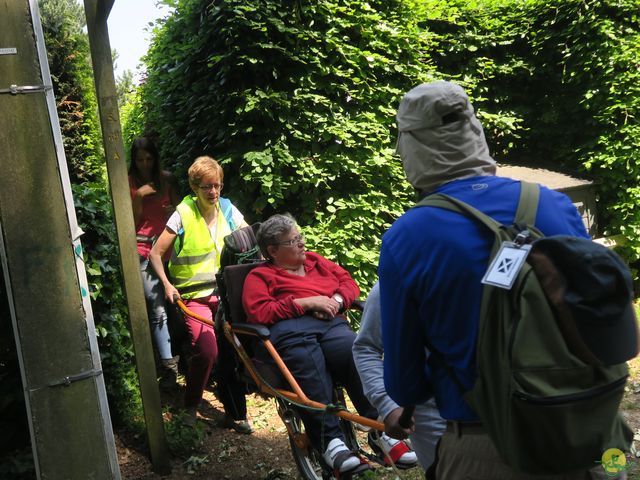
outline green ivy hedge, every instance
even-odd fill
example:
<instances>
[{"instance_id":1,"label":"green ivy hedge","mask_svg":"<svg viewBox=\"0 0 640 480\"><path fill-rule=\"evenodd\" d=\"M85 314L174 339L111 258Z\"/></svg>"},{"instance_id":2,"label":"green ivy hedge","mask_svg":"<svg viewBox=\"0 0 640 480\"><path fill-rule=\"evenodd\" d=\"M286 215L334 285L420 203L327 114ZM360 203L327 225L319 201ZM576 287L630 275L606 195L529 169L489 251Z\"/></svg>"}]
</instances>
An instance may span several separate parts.
<instances>
[{"instance_id":1,"label":"green ivy hedge","mask_svg":"<svg viewBox=\"0 0 640 480\"><path fill-rule=\"evenodd\" d=\"M262 219L275 212L289 211L296 216L309 240L310 247L346 266L365 289L375 281L380 236L411 202L412 193L404 178L400 163L393 157L394 115L401 94L415 84L436 76L425 50L429 38L412 19L411 12L401 1L323 1L303 2L267 1L249 4L240 0L210 2L183 0L176 3L176 13L157 29L151 50L147 56L148 78L141 92L148 111L148 128L157 134L170 167L182 178L195 157L206 152L221 161L225 170L225 191L252 222Z\"/></svg>"},{"instance_id":2,"label":"green ivy hedge","mask_svg":"<svg viewBox=\"0 0 640 480\"><path fill-rule=\"evenodd\" d=\"M371 1L327 0L318 2L270 0L249 5L241 1L176 0L176 14L156 27L154 42L147 57L148 79L141 92L147 129L154 131L162 141L164 154L180 178L195 157L206 152L223 161L228 194L253 221L286 209L298 217L315 249L349 267L365 290L374 281L380 234L412 203L412 196L393 151L395 133L393 116L401 94L419 82L437 78L455 79L470 91L497 160L551 167L575 175L586 175L597 181L603 234L623 233L629 238L627 256L632 261L640 255L637 170L638 37L638 1L531 0L527 1Z\"/></svg>"},{"instance_id":3,"label":"green ivy hedge","mask_svg":"<svg viewBox=\"0 0 640 480\"><path fill-rule=\"evenodd\" d=\"M82 238L86 270L99 346L107 393L113 422L137 431L141 428L142 416L142 406L137 375L134 366L134 353L132 340L128 328L126 302L122 291L119 252L113 233L114 229L111 200L105 185L101 183L93 184L73 185L73 193L78 222L85 233Z\"/></svg>"},{"instance_id":4,"label":"green ivy hedge","mask_svg":"<svg viewBox=\"0 0 640 480\"><path fill-rule=\"evenodd\" d=\"M104 174L103 154L99 123L97 113L97 103L95 91L93 87L93 77L90 59L88 38L83 29L86 23L82 6L74 0L48 0L39 2L46 48L56 101L58 115L70 177L73 183L92 181L102 178Z\"/></svg>"},{"instance_id":5,"label":"green ivy hedge","mask_svg":"<svg viewBox=\"0 0 640 480\"><path fill-rule=\"evenodd\" d=\"M507 129L487 132L496 159L533 166L543 166L592 179L597 185L599 219L604 235L624 234L628 241L622 251L630 262L637 262L640 257L640 219L638 182L640 175L640 129L638 125L640 76L640 4L637 0L599 1L530 0L525 2L503 1L482 1L476 8L460 7L463 14L450 21L424 19L423 27L442 35L445 48L433 56L442 71L456 78L475 78L476 105L483 111L507 116L511 119Z\"/></svg>"}]
</instances>

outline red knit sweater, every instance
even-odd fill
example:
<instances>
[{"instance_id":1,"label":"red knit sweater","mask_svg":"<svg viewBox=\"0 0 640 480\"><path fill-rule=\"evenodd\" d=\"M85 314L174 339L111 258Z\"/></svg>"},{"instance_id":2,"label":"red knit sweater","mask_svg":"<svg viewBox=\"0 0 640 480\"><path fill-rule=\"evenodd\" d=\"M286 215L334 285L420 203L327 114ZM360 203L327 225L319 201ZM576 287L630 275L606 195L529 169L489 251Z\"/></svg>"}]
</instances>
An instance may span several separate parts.
<instances>
[{"instance_id":1,"label":"red knit sweater","mask_svg":"<svg viewBox=\"0 0 640 480\"><path fill-rule=\"evenodd\" d=\"M306 251L306 259L304 263L305 276L295 275L281 268L268 263L252 270L246 278L243 289L243 305L249 322L271 325L280 320L299 317L305 314L304 310L292 300L320 295L331 296L338 292L343 298L346 308L356 299L360 292L358 286L345 269L316 253Z\"/></svg>"}]
</instances>

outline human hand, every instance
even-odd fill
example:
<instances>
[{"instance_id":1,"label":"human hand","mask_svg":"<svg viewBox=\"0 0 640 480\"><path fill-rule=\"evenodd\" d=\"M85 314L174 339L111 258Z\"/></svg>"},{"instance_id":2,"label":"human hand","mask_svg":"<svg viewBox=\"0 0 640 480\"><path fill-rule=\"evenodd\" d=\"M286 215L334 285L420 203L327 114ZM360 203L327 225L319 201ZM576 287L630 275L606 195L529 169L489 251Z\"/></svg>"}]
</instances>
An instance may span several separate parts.
<instances>
[{"instance_id":1,"label":"human hand","mask_svg":"<svg viewBox=\"0 0 640 480\"><path fill-rule=\"evenodd\" d=\"M143 197L157 193L157 191L153 183L152 182L141 186L137 191L136 193L139 197Z\"/></svg>"},{"instance_id":2,"label":"human hand","mask_svg":"<svg viewBox=\"0 0 640 480\"><path fill-rule=\"evenodd\" d=\"M411 418L411 427L407 428L403 427L398 423L404 409L402 407L398 407L393 410L384 418L385 432L388 435L399 440L404 440L415 430L414 417Z\"/></svg>"},{"instance_id":3,"label":"human hand","mask_svg":"<svg viewBox=\"0 0 640 480\"><path fill-rule=\"evenodd\" d=\"M180 295L177 289L171 284L168 284L164 286L165 294L165 298L172 304L178 303L177 302L177 300L181 299Z\"/></svg>"},{"instance_id":4,"label":"human hand","mask_svg":"<svg viewBox=\"0 0 640 480\"><path fill-rule=\"evenodd\" d=\"M311 311L314 317L324 319L329 319L335 317L339 310L340 306L336 300L327 296L315 296L302 299L306 304L306 310Z\"/></svg>"}]
</instances>

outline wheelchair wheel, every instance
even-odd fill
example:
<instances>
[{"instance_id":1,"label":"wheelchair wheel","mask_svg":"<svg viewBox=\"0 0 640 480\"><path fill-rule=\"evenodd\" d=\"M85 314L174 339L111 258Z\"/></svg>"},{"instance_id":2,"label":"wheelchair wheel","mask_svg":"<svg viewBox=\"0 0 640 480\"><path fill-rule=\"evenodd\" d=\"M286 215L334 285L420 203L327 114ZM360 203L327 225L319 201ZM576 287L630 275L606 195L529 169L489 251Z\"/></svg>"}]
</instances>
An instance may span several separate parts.
<instances>
[{"instance_id":1,"label":"wheelchair wheel","mask_svg":"<svg viewBox=\"0 0 640 480\"><path fill-rule=\"evenodd\" d=\"M289 435L289 440L291 447L293 457L301 477L305 480L328 480L334 478L332 473L324 471L321 465L321 461L317 452L315 449L300 449L293 438Z\"/></svg>"},{"instance_id":2,"label":"wheelchair wheel","mask_svg":"<svg viewBox=\"0 0 640 480\"><path fill-rule=\"evenodd\" d=\"M277 403L277 408L279 415L286 425L292 454L301 478L305 480L328 480L333 478L332 472L328 470L323 461L320 454L311 445L306 435L302 421L298 413L293 407L282 400L278 398Z\"/></svg>"}]
</instances>

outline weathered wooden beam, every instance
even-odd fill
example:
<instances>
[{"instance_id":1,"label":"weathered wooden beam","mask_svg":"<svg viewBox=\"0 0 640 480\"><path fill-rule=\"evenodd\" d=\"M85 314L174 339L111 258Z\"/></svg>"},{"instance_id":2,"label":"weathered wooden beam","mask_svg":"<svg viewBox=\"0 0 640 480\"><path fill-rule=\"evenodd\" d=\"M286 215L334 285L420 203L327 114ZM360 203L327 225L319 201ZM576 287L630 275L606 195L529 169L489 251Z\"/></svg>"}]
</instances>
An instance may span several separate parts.
<instances>
[{"instance_id":1,"label":"weathered wooden beam","mask_svg":"<svg viewBox=\"0 0 640 480\"><path fill-rule=\"evenodd\" d=\"M119 472L91 310L88 302L84 269L79 254L75 216L68 179L40 24L36 0L0 2L0 168L2 172L0 194L0 253L21 370L36 470L39 479L89 478L120 479Z\"/></svg>"},{"instance_id":2,"label":"weathered wooden beam","mask_svg":"<svg viewBox=\"0 0 640 480\"><path fill-rule=\"evenodd\" d=\"M117 236L119 245L124 287L129 313L129 323L135 350L137 367L153 468L158 473L165 474L170 472L169 454L165 435L148 319L139 267L139 259L136 249L135 232L128 181L128 177L118 111L116 87L106 17L100 14L99 9L105 2L98 0L84 0L93 67L110 188L113 205Z\"/></svg>"},{"instance_id":3,"label":"weathered wooden beam","mask_svg":"<svg viewBox=\"0 0 640 480\"><path fill-rule=\"evenodd\" d=\"M98 9L98 13L97 20L101 22L106 22L109 16L115 0L99 0Z\"/></svg>"}]
</instances>

